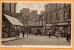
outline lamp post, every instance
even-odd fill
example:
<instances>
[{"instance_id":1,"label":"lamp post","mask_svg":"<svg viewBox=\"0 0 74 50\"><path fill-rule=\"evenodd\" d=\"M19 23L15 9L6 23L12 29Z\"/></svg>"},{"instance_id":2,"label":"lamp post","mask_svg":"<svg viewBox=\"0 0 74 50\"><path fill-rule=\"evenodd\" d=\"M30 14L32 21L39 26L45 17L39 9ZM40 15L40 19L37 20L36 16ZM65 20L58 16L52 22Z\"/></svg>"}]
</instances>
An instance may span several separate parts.
<instances>
[{"instance_id":1,"label":"lamp post","mask_svg":"<svg viewBox=\"0 0 74 50\"><path fill-rule=\"evenodd\" d=\"M52 18L51 20L52 14L52 8L50 8L49 10L45 12L45 16L46 14L45 19L45 35L47 32L47 25L48 21L47 20L49 19L47 18L49 13L50 13L50 20L49 18L50 22L51 25L52 21ZM51 6L52 7L52 3ZM48 8L49 8L49 7L48 6Z\"/></svg>"},{"instance_id":2,"label":"lamp post","mask_svg":"<svg viewBox=\"0 0 74 50\"><path fill-rule=\"evenodd\" d=\"M45 27L44 25L45 31L45 36L47 32L47 20L48 12L45 12L45 16L46 14L45 19Z\"/></svg>"},{"instance_id":3,"label":"lamp post","mask_svg":"<svg viewBox=\"0 0 74 50\"><path fill-rule=\"evenodd\" d=\"M66 13L67 12L66 8L66 4L64 4L64 20L66 20L65 12Z\"/></svg>"}]
</instances>

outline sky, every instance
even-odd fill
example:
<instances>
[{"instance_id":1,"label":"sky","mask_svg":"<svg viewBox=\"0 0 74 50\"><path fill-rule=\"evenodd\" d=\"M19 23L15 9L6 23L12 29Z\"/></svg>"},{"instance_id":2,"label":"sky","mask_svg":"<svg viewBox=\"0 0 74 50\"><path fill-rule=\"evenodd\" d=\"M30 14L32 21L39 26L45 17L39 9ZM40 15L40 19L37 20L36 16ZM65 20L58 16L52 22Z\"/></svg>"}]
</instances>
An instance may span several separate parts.
<instances>
[{"instance_id":1,"label":"sky","mask_svg":"<svg viewBox=\"0 0 74 50\"><path fill-rule=\"evenodd\" d=\"M38 15L42 9L43 11L44 9L44 5L48 3L17 3L16 8L16 13L19 13L21 9L25 8L29 8L31 12L31 10L37 10L38 11Z\"/></svg>"}]
</instances>

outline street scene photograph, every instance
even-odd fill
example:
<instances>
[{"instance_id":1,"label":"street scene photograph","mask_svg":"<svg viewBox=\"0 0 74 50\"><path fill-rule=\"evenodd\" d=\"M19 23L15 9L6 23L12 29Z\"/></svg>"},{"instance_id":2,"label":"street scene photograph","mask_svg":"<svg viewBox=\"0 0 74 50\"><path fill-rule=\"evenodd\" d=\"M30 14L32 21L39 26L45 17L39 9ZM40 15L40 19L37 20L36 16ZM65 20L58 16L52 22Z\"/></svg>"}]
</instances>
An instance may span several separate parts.
<instances>
[{"instance_id":1,"label":"street scene photograph","mask_svg":"<svg viewBox=\"0 0 74 50\"><path fill-rule=\"evenodd\" d=\"M59 3L43 2L38 2L40 3L36 2L32 2L34 3L30 2L29 3L23 2L14 2L16 3L12 2L14 3L8 2L2 2L2 29L1 40L2 38L1 45L4 46L13 46L17 45L15 46L30 45L32 46L36 45L55 46L71 46L71 40L72 42L71 37L72 37L71 34L71 3Z\"/></svg>"}]
</instances>

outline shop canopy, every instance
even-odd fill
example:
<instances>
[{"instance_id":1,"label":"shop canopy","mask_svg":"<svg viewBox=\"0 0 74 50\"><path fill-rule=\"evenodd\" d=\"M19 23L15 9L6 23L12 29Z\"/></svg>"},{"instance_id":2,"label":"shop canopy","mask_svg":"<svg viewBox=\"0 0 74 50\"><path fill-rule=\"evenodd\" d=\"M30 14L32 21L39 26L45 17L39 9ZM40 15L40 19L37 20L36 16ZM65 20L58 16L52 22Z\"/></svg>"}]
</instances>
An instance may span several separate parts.
<instances>
[{"instance_id":1,"label":"shop canopy","mask_svg":"<svg viewBox=\"0 0 74 50\"><path fill-rule=\"evenodd\" d=\"M16 25L23 26L23 25L18 19L8 15L4 14L7 19L14 25Z\"/></svg>"}]
</instances>

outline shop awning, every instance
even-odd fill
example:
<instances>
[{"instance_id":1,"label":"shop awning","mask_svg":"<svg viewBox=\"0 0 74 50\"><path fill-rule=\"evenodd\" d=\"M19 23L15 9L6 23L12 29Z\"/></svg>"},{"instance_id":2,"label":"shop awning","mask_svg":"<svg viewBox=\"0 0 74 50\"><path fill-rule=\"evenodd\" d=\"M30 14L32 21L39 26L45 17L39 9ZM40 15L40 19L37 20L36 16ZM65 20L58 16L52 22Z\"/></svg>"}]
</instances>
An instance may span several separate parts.
<instances>
[{"instance_id":1,"label":"shop awning","mask_svg":"<svg viewBox=\"0 0 74 50\"><path fill-rule=\"evenodd\" d=\"M18 19L8 15L4 14L7 19L12 23L10 24L16 25L23 26L23 25Z\"/></svg>"},{"instance_id":2,"label":"shop awning","mask_svg":"<svg viewBox=\"0 0 74 50\"><path fill-rule=\"evenodd\" d=\"M67 22L71 22L71 19L67 19L67 20L55 21L52 22L54 23L58 23Z\"/></svg>"}]
</instances>

